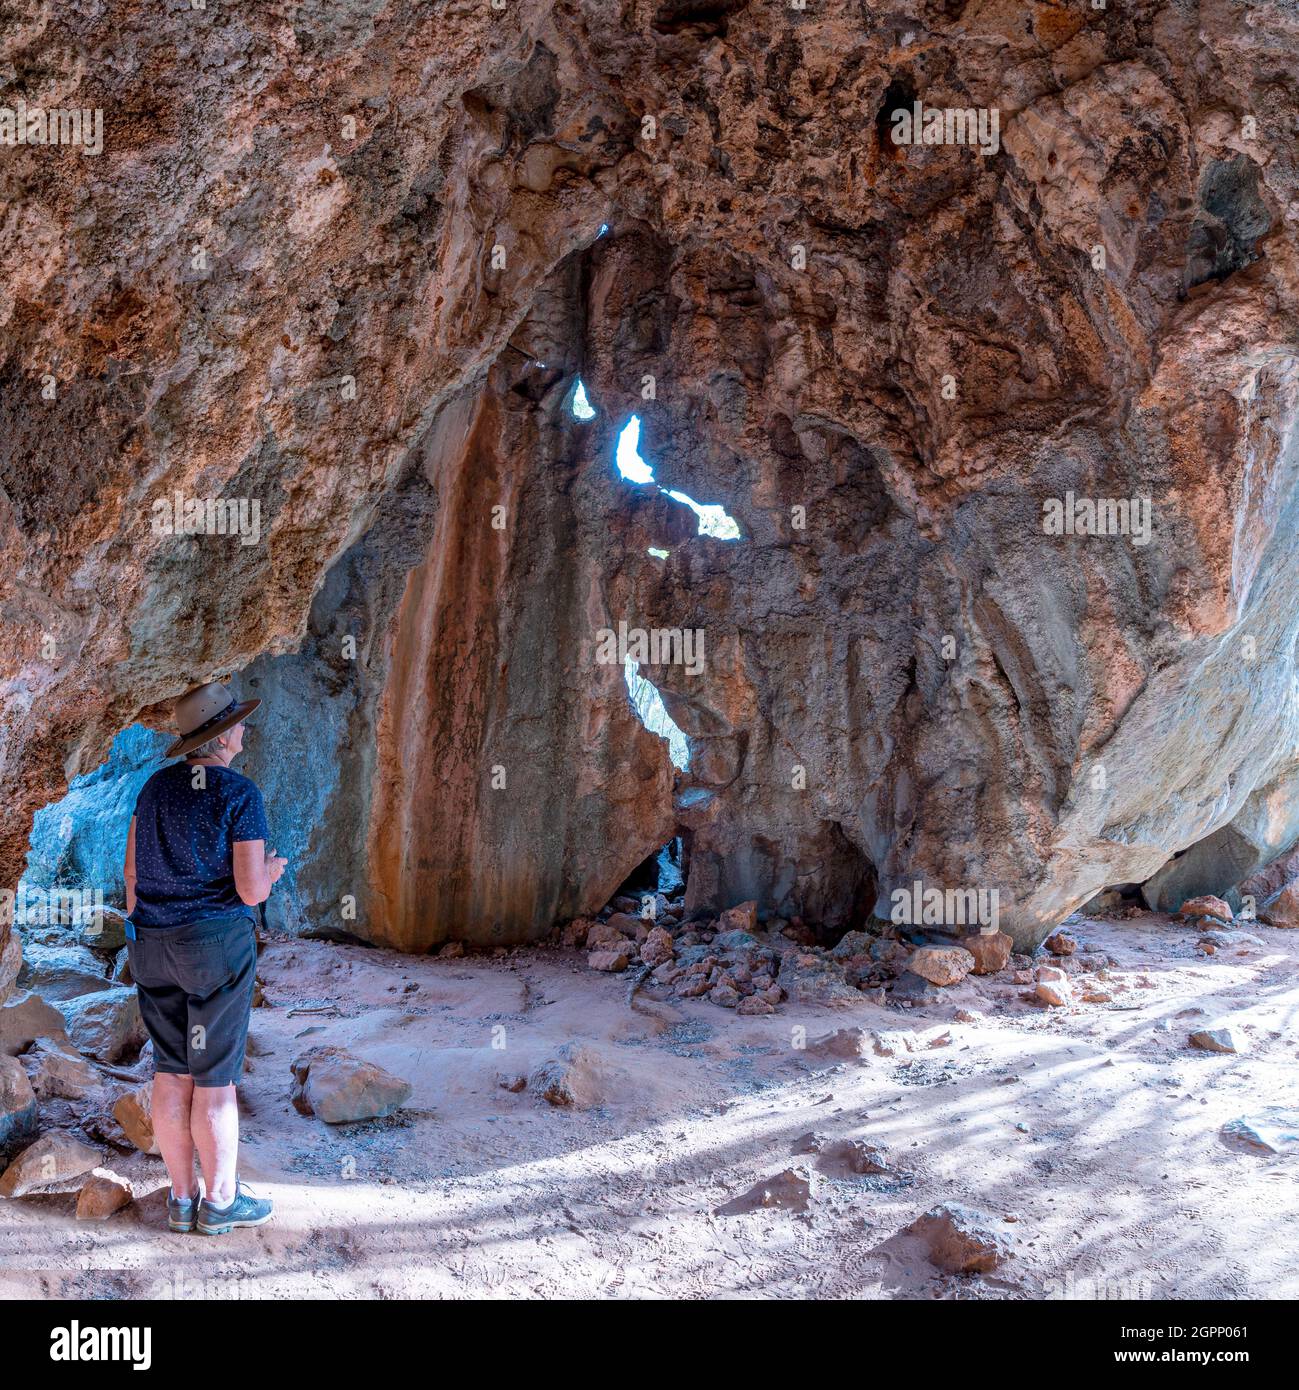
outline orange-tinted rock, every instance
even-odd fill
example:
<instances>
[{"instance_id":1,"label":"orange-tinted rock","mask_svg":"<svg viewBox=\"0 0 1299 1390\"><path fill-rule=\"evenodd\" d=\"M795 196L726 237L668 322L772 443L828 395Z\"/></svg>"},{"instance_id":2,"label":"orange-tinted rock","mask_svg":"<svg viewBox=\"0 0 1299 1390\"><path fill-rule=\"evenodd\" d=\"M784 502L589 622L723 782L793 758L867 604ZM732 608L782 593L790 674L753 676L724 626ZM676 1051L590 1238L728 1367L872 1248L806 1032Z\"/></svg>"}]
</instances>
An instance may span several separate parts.
<instances>
[{"instance_id":1,"label":"orange-tinted rock","mask_svg":"<svg viewBox=\"0 0 1299 1390\"><path fill-rule=\"evenodd\" d=\"M993 974L1005 969L1009 962L1013 946L1012 938L1007 934L999 931L989 934L975 933L962 938L961 946L974 957L973 973L977 975Z\"/></svg>"}]
</instances>

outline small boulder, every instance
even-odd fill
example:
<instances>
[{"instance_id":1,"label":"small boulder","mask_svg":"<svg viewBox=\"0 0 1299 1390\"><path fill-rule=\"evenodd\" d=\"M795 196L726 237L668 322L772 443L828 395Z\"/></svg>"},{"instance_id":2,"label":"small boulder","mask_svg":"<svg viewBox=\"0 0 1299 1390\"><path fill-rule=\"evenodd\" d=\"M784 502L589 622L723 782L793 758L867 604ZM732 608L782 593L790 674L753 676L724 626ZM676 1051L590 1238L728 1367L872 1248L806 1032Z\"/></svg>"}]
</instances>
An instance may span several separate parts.
<instances>
[{"instance_id":1,"label":"small boulder","mask_svg":"<svg viewBox=\"0 0 1299 1390\"><path fill-rule=\"evenodd\" d=\"M71 1000L61 1001L58 1006L68 1035L77 1050L104 1063L114 1063L129 1050L140 1045L146 1036L140 1014L136 989L117 986Z\"/></svg>"},{"instance_id":2,"label":"small boulder","mask_svg":"<svg viewBox=\"0 0 1299 1390\"><path fill-rule=\"evenodd\" d=\"M737 1015L748 1016L762 1016L771 1014L775 1012L775 1004L758 994L754 994L740 999L736 1009Z\"/></svg>"},{"instance_id":3,"label":"small boulder","mask_svg":"<svg viewBox=\"0 0 1299 1390\"><path fill-rule=\"evenodd\" d=\"M753 933L757 928L757 901L747 901L723 911L720 915L717 927L719 934L737 930Z\"/></svg>"},{"instance_id":4,"label":"small boulder","mask_svg":"<svg viewBox=\"0 0 1299 1390\"><path fill-rule=\"evenodd\" d=\"M20 992L12 995L0 1008L0 1053L13 1057L23 1052L38 1038L45 1036L58 1036L64 1033L64 1019L61 1013L35 993Z\"/></svg>"},{"instance_id":5,"label":"small boulder","mask_svg":"<svg viewBox=\"0 0 1299 1390\"><path fill-rule=\"evenodd\" d=\"M975 957L962 946L941 947L933 946L921 946L912 954L907 963L908 970L940 988L958 984L975 968Z\"/></svg>"},{"instance_id":6,"label":"small boulder","mask_svg":"<svg viewBox=\"0 0 1299 1390\"><path fill-rule=\"evenodd\" d=\"M591 1046L578 1043L569 1043L562 1046L554 1057L546 1060L532 1072L528 1080L528 1089L556 1108L589 1109L604 1104L608 1095L607 1069L601 1055Z\"/></svg>"},{"instance_id":7,"label":"small boulder","mask_svg":"<svg viewBox=\"0 0 1299 1390\"><path fill-rule=\"evenodd\" d=\"M60 1098L74 1101L86 1099L103 1085L103 1077L95 1067L71 1049L71 1044L58 1039L42 1038L36 1040L32 1052L25 1057L31 1067L30 1076L33 1089L38 1097L44 1099Z\"/></svg>"},{"instance_id":8,"label":"small boulder","mask_svg":"<svg viewBox=\"0 0 1299 1390\"><path fill-rule=\"evenodd\" d=\"M871 1035L861 1028L842 1028L807 1041L805 1051L810 1056L818 1058L830 1058L862 1062L869 1058L871 1051Z\"/></svg>"},{"instance_id":9,"label":"small boulder","mask_svg":"<svg viewBox=\"0 0 1299 1390\"><path fill-rule=\"evenodd\" d=\"M130 1141L140 1151L147 1154L158 1154L159 1150L152 1122L151 1103L152 1085L151 1081L121 1096L113 1106L113 1115Z\"/></svg>"},{"instance_id":10,"label":"small boulder","mask_svg":"<svg viewBox=\"0 0 1299 1390\"><path fill-rule=\"evenodd\" d=\"M732 953L748 951L759 948L761 944L757 937L745 929L738 928L719 933L715 938L712 944L715 951Z\"/></svg>"},{"instance_id":11,"label":"small boulder","mask_svg":"<svg viewBox=\"0 0 1299 1390\"><path fill-rule=\"evenodd\" d=\"M0 1158L7 1157L28 1145L37 1137L39 1126L37 1102L33 1087L23 1067L16 1059L0 1054Z\"/></svg>"},{"instance_id":12,"label":"small boulder","mask_svg":"<svg viewBox=\"0 0 1299 1390\"><path fill-rule=\"evenodd\" d=\"M1014 941L1007 933L997 931L988 934L976 933L962 938L962 947L972 955L975 962L972 973L980 976L994 974L1006 968L1009 961Z\"/></svg>"},{"instance_id":13,"label":"small boulder","mask_svg":"<svg viewBox=\"0 0 1299 1390\"><path fill-rule=\"evenodd\" d=\"M673 942L670 933L663 928L657 926L651 929L640 949L641 962L651 966L658 967L673 959Z\"/></svg>"},{"instance_id":14,"label":"small boulder","mask_svg":"<svg viewBox=\"0 0 1299 1390\"><path fill-rule=\"evenodd\" d=\"M1230 1026L1221 1025L1193 1031L1189 1036L1189 1043L1197 1048L1214 1052L1235 1054L1244 1051L1244 1041Z\"/></svg>"},{"instance_id":15,"label":"small boulder","mask_svg":"<svg viewBox=\"0 0 1299 1390\"><path fill-rule=\"evenodd\" d=\"M607 950L625 950L628 945L628 937L608 922L596 922L590 925L587 932L585 944L587 950L591 952Z\"/></svg>"},{"instance_id":16,"label":"small boulder","mask_svg":"<svg viewBox=\"0 0 1299 1390\"><path fill-rule=\"evenodd\" d=\"M1213 895L1202 895L1185 900L1178 910L1177 915L1185 921L1197 921L1202 918L1213 918L1229 926L1234 922L1234 914L1230 906L1222 899Z\"/></svg>"},{"instance_id":17,"label":"small boulder","mask_svg":"<svg viewBox=\"0 0 1299 1390\"><path fill-rule=\"evenodd\" d=\"M1288 884L1266 901L1258 910L1258 920L1275 928L1290 929L1299 928L1299 879Z\"/></svg>"},{"instance_id":18,"label":"small boulder","mask_svg":"<svg viewBox=\"0 0 1299 1390\"><path fill-rule=\"evenodd\" d=\"M437 959L458 959L464 957L465 953L464 943L460 941L451 941L444 944L437 953Z\"/></svg>"},{"instance_id":19,"label":"small boulder","mask_svg":"<svg viewBox=\"0 0 1299 1390\"><path fill-rule=\"evenodd\" d=\"M991 1272L1010 1252L1010 1242L997 1229L993 1217L956 1203L940 1203L906 1227L907 1233L917 1236L924 1242L930 1262L947 1272L961 1274Z\"/></svg>"},{"instance_id":20,"label":"small boulder","mask_svg":"<svg viewBox=\"0 0 1299 1390\"><path fill-rule=\"evenodd\" d=\"M76 1209L76 1220L104 1221L130 1203L133 1195L130 1184L123 1178L107 1169L97 1167L87 1179L79 1191Z\"/></svg>"},{"instance_id":21,"label":"small boulder","mask_svg":"<svg viewBox=\"0 0 1299 1390\"><path fill-rule=\"evenodd\" d=\"M1272 1154L1299 1149L1299 1110L1281 1107L1267 1107L1251 1115L1242 1116L1224 1123L1220 1132L1223 1140L1231 1146Z\"/></svg>"},{"instance_id":22,"label":"small boulder","mask_svg":"<svg viewBox=\"0 0 1299 1390\"><path fill-rule=\"evenodd\" d=\"M563 929L561 936L561 944L565 947L571 949L581 948L586 945L588 934L594 924L589 918L580 917L571 920Z\"/></svg>"},{"instance_id":23,"label":"small boulder","mask_svg":"<svg viewBox=\"0 0 1299 1390\"><path fill-rule=\"evenodd\" d=\"M606 929L610 929L621 937L624 945L627 940L635 940L639 931L647 924L645 918L629 913L619 912L611 915L603 925ZM600 940L611 939L606 935L600 935ZM592 939L589 933L587 945L592 945Z\"/></svg>"},{"instance_id":24,"label":"small boulder","mask_svg":"<svg viewBox=\"0 0 1299 1390\"><path fill-rule=\"evenodd\" d=\"M35 991L48 1001L60 1001L111 988L106 964L88 947L72 943L52 946L29 944L25 952L18 983L21 988Z\"/></svg>"},{"instance_id":25,"label":"small boulder","mask_svg":"<svg viewBox=\"0 0 1299 1390\"><path fill-rule=\"evenodd\" d=\"M715 1215L738 1215L760 1210L781 1210L804 1212L809 1208L811 1193L810 1183L806 1174L793 1169L788 1169L772 1177L760 1180L742 1194L715 1209Z\"/></svg>"},{"instance_id":26,"label":"small boulder","mask_svg":"<svg viewBox=\"0 0 1299 1390\"><path fill-rule=\"evenodd\" d=\"M864 1141L853 1139L840 1139L824 1142L820 1148L818 1167L829 1176L844 1177L887 1174L890 1170L882 1150Z\"/></svg>"},{"instance_id":27,"label":"small boulder","mask_svg":"<svg viewBox=\"0 0 1299 1390\"><path fill-rule=\"evenodd\" d=\"M589 954L587 959L588 967L593 970L608 973L619 973L627 969L629 962L629 954L625 948L620 950L609 949L595 951Z\"/></svg>"},{"instance_id":28,"label":"small boulder","mask_svg":"<svg viewBox=\"0 0 1299 1390\"><path fill-rule=\"evenodd\" d=\"M1057 967L1043 965L1038 967L1035 973L1035 986L1034 993L1037 998L1052 1007L1065 1007L1073 1002L1072 986L1066 973Z\"/></svg>"},{"instance_id":29,"label":"small boulder","mask_svg":"<svg viewBox=\"0 0 1299 1390\"><path fill-rule=\"evenodd\" d=\"M778 983L792 1003L800 1005L818 1005L835 1008L852 1007L862 1003L862 995L847 982L843 968L839 963L822 956L796 949L787 951L780 964Z\"/></svg>"},{"instance_id":30,"label":"small boulder","mask_svg":"<svg viewBox=\"0 0 1299 1390\"><path fill-rule=\"evenodd\" d=\"M1077 948L1077 941L1069 932L1060 929L1048 936L1043 943L1045 949L1053 955L1063 957L1073 955Z\"/></svg>"},{"instance_id":31,"label":"small boulder","mask_svg":"<svg viewBox=\"0 0 1299 1390\"><path fill-rule=\"evenodd\" d=\"M373 1063L362 1060L340 1048L318 1047L309 1050L291 1064L294 1081L291 1100L300 1113L314 1115L329 1124L339 1124L386 1117L404 1105L412 1093L411 1085Z\"/></svg>"},{"instance_id":32,"label":"small boulder","mask_svg":"<svg viewBox=\"0 0 1299 1390\"><path fill-rule=\"evenodd\" d=\"M66 1133L56 1130L43 1135L19 1154L0 1176L0 1197L16 1198L91 1171L99 1164L100 1152L76 1140Z\"/></svg>"}]
</instances>

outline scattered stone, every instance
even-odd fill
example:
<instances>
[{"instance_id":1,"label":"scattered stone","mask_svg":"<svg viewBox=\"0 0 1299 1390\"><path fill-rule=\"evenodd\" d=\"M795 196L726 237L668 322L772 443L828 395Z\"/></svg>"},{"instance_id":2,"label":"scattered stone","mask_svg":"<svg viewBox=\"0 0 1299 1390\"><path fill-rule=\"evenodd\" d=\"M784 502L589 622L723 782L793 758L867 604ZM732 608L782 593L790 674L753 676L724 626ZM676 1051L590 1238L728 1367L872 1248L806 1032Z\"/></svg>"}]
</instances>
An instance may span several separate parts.
<instances>
[{"instance_id":1,"label":"scattered stone","mask_svg":"<svg viewBox=\"0 0 1299 1390\"><path fill-rule=\"evenodd\" d=\"M62 1015L38 995L30 992L20 992L12 995L0 1008L0 1052L12 1057L26 1050L38 1038L45 1036L58 1036L64 1033L64 1020Z\"/></svg>"},{"instance_id":2,"label":"scattered stone","mask_svg":"<svg viewBox=\"0 0 1299 1390\"><path fill-rule=\"evenodd\" d=\"M757 930L757 901L747 901L723 911L718 920L718 932L723 933L737 930L751 933Z\"/></svg>"},{"instance_id":3,"label":"scattered stone","mask_svg":"<svg viewBox=\"0 0 1299 1390\"><path fill-rule=\"evenodd\" d=\"M1263 947L1267 944L1257 936L1242 930L1211 930L1204 933L1199 940L1200 945L1214 950L1234 946L1238 947L1249 946Z\"/></svg>"},{"instance_id":4,"label":"scattered stone","mask_svg":"<svg viewBox=\"0 0 1299 1390\"><path fill-rule=\"evenodd\" d=\"M131 973L129 959L129 949L124 946L117 954L110 977L113 983L125 985L131 985L135 983Z\"/></svg>"},{"instance_id":5,"label":"scattered stone","mask_svg":"<svg viewBox=\"0 0 1299 1390\"><path fill-rule=\"evenodd\" d=\"M1057 967L1043 965L1038 967L1035 973L1035 997L1053 1007L1064 1007L1072 1003L1073 996L1071 984L1065 972Z\"/></svg>"},{"instance_id":6,"label":"scattered stone","mask_svg":"<svg viewBox=\"0 0 1299 1390\"><path fill-rule=\"evenodd\" d=\"M605 1067L600 1054L591 1046L574 1042L563 1045L555 1057L542 1063L529 1077L528 1088L551 1105L560 1108L588 1109L603 1104L606 1098Z\"/></svg>"},{"instance_id":7,"label":"scattered stone","mask_svg":"<svg viewBox=\"0 0 1299 1390\"><path fill-rule=\"evenodd\" d=\"M908 1031L890 1031L872 1033L872 1043L874 1052L879 1056L892 1057L919 1050L919 1040L915 1033Z\"/></svg>"},{"instance_id":8,"label":"scattered stone","mask_svg":"<svg viewBox=\"0 0 1299 1390\"><path fill-rule=\"evenodd\" d=\"M39 1131L38 1107L33 1087L23 1067L16 1059L0 1054L0 1158L7 1157L28 1145L36 1138Z\"/></svg>"},{"instance_id":9,"label":"scattered stone","mask_svg":"<svg viewBox=\"0 0 1299 1390\"><path fill-rule=\"evenodd\" d=\"M638 931L642 928L644 921L640 916L624 912L619 912L612 915L603 925L606 930L610 929L622 939L622 944L626 944L627 939L636 939ZM613 939L603 934L599 939L603 941ZM592 945L590 935L588 935L588 946Z\"/></svg>"},{"instance_id":10,"label":"scattered stone","mask_svg":"<svg viewBox=\"0 0 1299 1390\"><path fill-rule=\"evenodd\" d=\"M386 1117L404 1105L412 1093L412 1085L376 1065L335 1047L316 1047L303 1054L291 1064L294 1081L290 1099L301 1114L314 1115L330 1125Z\"/></svg>"},{"instance_id":11,"label":"scattered stone","mask_svg":"<svg viewBox=\"0 0 1299 1390\"><path fill-rule=\"evenodd\" d=\"M749 1016L761 1016L775 1013L775 1004L757 994L741 998L736 1010L738 1015Z\"/></svg>"},{"instance_id":12,"label":"scattered stone","mask_svg":"<svg viewBox=\"0 0 1299 1390\"><path fill-rule=\"evenodd\" d=\"M640 949L641 961L648 965L658 967L672 960L674 951L672 938L669 932L660 926L655 926L649 932Z\"/></svg>"},{"instance_id":13,"label":"scattered stone","mask_svg":"<svg viewBox=\"0 0 1299 1390\"><path fill-rule=\"evenodd\" d=\"M859 1006L862 1002L861 994L847 983L842 965L826 957L797 950L788 950L782 959L777 982L791 1002L801 1005L821 1005L834 1008Z\"/></svg>"},{"instance_id":14,"label":"scattered stone","mask_svg":"<svg viewBox=\"0 0 1299 1390\"><path fill-rule=\"evenodd\" d=\"M585 943L588 951L592 952L609 950L624 951L628 948L628 937L608 922L595 922L589 927Z\"/></svg>"},{"instance_id":15,"label":"scattered stone","mask_svg":"<svg viewBox=\"0 0 1299 1390\"><path fill-rule=\"evenodd\" d=\"M103 1076L89 1062L71 1050L71 1044L57 1039L42 1038L36 1040L32 1052L27 1054L31 1066L30 1077L33 1089L38 1097L44 1099L58 1098L77 1101L87 1099L103 1085Z\"/></svg>"},{"instance_id":16,"label":"scattered stone","mask_svg":"<svg viewBox=\"0 0 1299 1390\"><path fill-rule=\"evenodd\" d=\"M990 1273L1010 1252L1010 1241L996 1229L995 1218L955 1203L941 1203L914 1221L906 1230L924 1240L930 1262L949 1273Z\"/></svg>"},{"instance_id":17,"label":"scattered stone","mask_svg":"<svg viewBox=\"0 0 1299 1390\"><path fill-rule=\"evenodd\" d=\"M54 1130L42 1136L18 1155L0 1177L0 1197L16 1198L91 1171L99 1164L100 1152L79 1142L63 1131Z\"/></svg>"},{"instance_id":18,"label":"scattered stone","mask_svg":"<svg viewBox=\"0 0 1299 1390\"><path fill-rule=\"evenodd\" d=\"M959 1008L954 1015L956 1021L969 1024L978 1024L985 1021L985 1016L980 1012L976 1010L965 1008Z\"/></svg>"},{"instance_id":19,"label":"scattered stone","mask_svg":"<svg viewBox=\"0 0 1299 1390\"><path fill-rule=\"evenodd\" d=\"M715 1215L737 1215L759 1210L784 1210L802 1212L807 1210L810 1202L811 1190L808 1175L793 1169L788 1169L771 1178L760 1180L742 1194L715 1209Z\"/></svg>"},{"instance_id":20,"label":"scattered stone","mask_svg":"<svg viewBox=\"0 0 1299 1390\"><path fill-rule=\"evenodd\" d=\"M890 1170L882 1150L861 1140L849 1139L826 1141L821 1147L818 1165L819 1169L828 1175L842 1177L887 1174Z\"/></svg>"},{"instance_id":21,"label":"scattered stone","mask_svg":"<svg viewBox=\"0 0 1299 1390\"><path fill-rule=\"evenodd\" d=\"M790 1153L795 1156L819 1153L826 1140L824 1135L814 1131L809 1131L793 1140Z\"/></svg>"},{"instance_id":22,"label":"scattered stone","mask_svg":"<svg viewBox=\"0 0 1299 1390\"><path fill-rule=\"evenodd\" d=\"M710 1002L728 1008L736 1008L740 1002L742 997L739 992L729 985L724 983L720 983L713 987L708 996Z\"/></svg>"},{"instance_id":23,"label":"scattered stone","mask_svg":"<svg viewBox=\"0 0 1299 1390\"><path fill-rule=\"evenodd\" d=\"M63 1001L58 1004L68 1036L79 1051L105 1063L114 1063L131 1049L140 1045L146 1036L140 1014L136 989L116 986L75 999Z\"/></svg>"},{"instance_id":24,"label":"scattered stone","mask_svg":"<svg viewBox=\"0 0 1299 1390\"><path fill-rule=\"evenodd\" d=\"M737 928L720 933L714 938L713 947L720 952L732 953L749 951L760 947L761 943L758 938L746 930Z\"/></svg>"},{"instance_id":25,"label":"scattered stone","mask_svg":"<svg viewBox=\"0 0 1299 1390\"><path fill-rule=\"evenodd\" d=\"M133 1195L130 1184L123 1178L104 1168L95 1168L80 1190L76 1210L76 1220L105 1220L130 1203Z\"/></svg>"},{"instance_id":26,"label":"scattered stone","mask_svg":"<svg viewBox=\"0 0 1299 1390\"><path fill-rule=\"evenodd\" d=\"M520 1074L498 1075L498 1084L500 1088L512 1093L519 1093L525 1090L527 1085L527 1075Z\"/></svg>"},{"instance_id":27,"label":"scattered stone","mask_svg":"<svg viewBox=\"0 0 1299 1390\"><path fill-rule=\"evenodd\" d=\"M1195 921L1202 918L1212 918L1230 926L1234 920L1234 914L1230 906L1222 899L1213 895L1201 895L1184 901L1176 914L1185 921Z\"/></svg>"},{"instance_id":28,"label":"scattered stone","mask_svg":"<svg viewBox=\"0 0 1299 1390\"><path fill-rule=\"evenodd\" d=\"M995 974L1006 968L1012 951L1013 939L1006 933L998 931L990 934L975 933L962 939L962 946L973 956L975 963L972 974L981 975Z\"/></svg>"},{"instance_id":29,"label":"scattered stone","mask_svg":"<svg viewBox=\"0 0 1299 1390\"><path fill-rule=\"evenodd\" d=\"M1287 885L1265 902L1258 912L1258 917L1260 921L1275 928L1288 929L1299 928L1299 879Z\"/></svg>"},{"instance_id":30,"label":"scattered stone","mask_svg":"<svg viewBox=\"0 0 1299 1390\"><path fill-rule=\"evenodd\" d=\"M962 946L943 947L923 946L914 951L907 963L907 969L938 987L947 987L960 983L974 968L976 962L974 956Z\"/></svg>"},{"instance_id":31,"label":"scattered stone","mask_svg":"<svg viewBox=\"0 0 1299 1390\"><path fill-rule=\"evenodd\" d=\"M588 955L587 961L589 969L607 973L618 973L626 970L629 963L629 955L626 949L618 950L596 950Z\"/></svg>"},{"instance_id":32,"label":"scattered stone","mask_svg":"<svg viewBox=\"0 0 1299 1390\"><path fill-rule=\"evenodd\" d=\"M842 1028L807 1041L805 1051L808 1055L819 1058L835 1058L854 1061L865 1061L870 1056L871 1044L871 1035L861 1028Z\"/></svg>"},{"instance_id":33,"label":"scattered stone","mask_svg":"<svg viewBox=\"0 0 1299 1390\"><path fill-rule=\"evenodd\" d=\"M1189 1041L1191 1045L1201 1049L1215 1052L1236 1054L1244 1050L1244 1042L1231 1027L1226 1025L1196 1030L1189 1035Z\"/></svg>"},{"instance_id":34,"label":"scattered stone","mask_svg":"<svg viewBox=\"0 0 1299 1390\"><path fill-rule=\"evenodd\" d=\"M28 944L17 983L22 988L35 991L48 1001L60 1001L111 988L105 963L88 947L72 943L54 946Z\"/></svg>"},{"instance_id":35,"label":"scattered stone","mask_svg":"<svg viewBox=\"0 0 1299 1390\"><path fill-rule=\"evenodd\" d=\"M1252 1115L1242 1116L1225 1123L1220 1132L1225 1142L1232 1146L1273 1154L1299 1147L1299 1110L1281 1107L1268 1107Z\"/></svg>"},{"instance_id":36,"label":"scattered stone","mask_svg":"<svg viewBox=\"0 0 1299 1390\"><path fill-rule=\"evenodd\" d=\"M80 927L78 938L81 943L96 950L115 953L124 947L127 939L125 916L117 909L106 906L101 910L96 909L90 912Z\"/></svg>"},{"instance_id":37,"label":"scattered stone","mask_svg":"<svg viewBox=\"0 0 1299 1390\"><path fill-rule=\"evenodd\" d=\"M876 938L865 932L850 929L829 952L831 957L842 962L846 962L859 955L870 955L874 946L881 943Z\"/></svg>"},{"instance_id":38,"label":"scattered stone","mask_svg":"<svg viewBox=\"0 0 1299 1390\"><path fill-rule=\"evenodd\" d=\"M438 959L455 959L462 958L465 954L465 947L463 942L457 941L452 941L444 944L438 952Z\"/></svg>"},{"instance_id":39,"label":"scattered stone","mask_svg":"<svg viewBox=\"0 0 1299 1390\"><path fill-rule=\"evenodd\" d=\"M575 918L564 927L561 936L561 944L565 947L571 949L580 949L586 944L588 935L594 924L589 918Z\"/></svg>"},{"instance_id":40,"label":"scattered stone","mask_svg":"<svg viewBox=\"0 0 1299 1390\"><path fill-rule=\"evenodd\" d=\"M904 970L897 978L892 986L890 997L893 1002L903 1004L908 1007L915 1004L927 1004L935 1002L941 995L940 989L919 975L909 970Z\"/></svg>"},{"instance_id":41,"label":"scattered stone","mask_svg":"<svg viewBox=\"0 0 1299 1390\"><path fill-rule=\"evenodd\" d=\"M1056 931L1046 938L1043 944L1046 950L1054 955L1063 957L1073 955L1077 948L1077 941L1070 933L1062 929Z\"/></svg>"},{"instance_id":42,"label":"scattered stone","mask_svg":"<svg viewBox=\"0 0 1299 1390\"><path fill-rule=\"evenodd\" d=\"M156 1155L159 1151L152 1122L151 1102L153 1082L148 1082L121 1096L113 1106L113 1115L132 1144L143 1153Z\"/></svg>"}]
</instances>

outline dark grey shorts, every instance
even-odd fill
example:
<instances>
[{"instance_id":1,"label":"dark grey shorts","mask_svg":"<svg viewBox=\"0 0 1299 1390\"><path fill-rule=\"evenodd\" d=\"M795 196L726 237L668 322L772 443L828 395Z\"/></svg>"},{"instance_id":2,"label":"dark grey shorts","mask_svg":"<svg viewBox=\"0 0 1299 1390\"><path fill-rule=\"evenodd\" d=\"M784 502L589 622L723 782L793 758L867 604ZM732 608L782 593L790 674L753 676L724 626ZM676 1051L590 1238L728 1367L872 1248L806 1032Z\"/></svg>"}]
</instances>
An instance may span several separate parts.
<instances>
[{"instance_id":1,"label":"dark grey shorts","mask_svg":"<svg viewBox=\"0 0 1299 1390\"><path fill-rule=\"evenodd\" d=\"M252 919L238 915L172 927L136 928L136 938L128 942L131 971L137 987L142 1018L152 1041L156 1072L193 1076L196 1086L215 1087L239 1083L242 1073L255 977L256 943Z\"/></svg>"}]
</instances>

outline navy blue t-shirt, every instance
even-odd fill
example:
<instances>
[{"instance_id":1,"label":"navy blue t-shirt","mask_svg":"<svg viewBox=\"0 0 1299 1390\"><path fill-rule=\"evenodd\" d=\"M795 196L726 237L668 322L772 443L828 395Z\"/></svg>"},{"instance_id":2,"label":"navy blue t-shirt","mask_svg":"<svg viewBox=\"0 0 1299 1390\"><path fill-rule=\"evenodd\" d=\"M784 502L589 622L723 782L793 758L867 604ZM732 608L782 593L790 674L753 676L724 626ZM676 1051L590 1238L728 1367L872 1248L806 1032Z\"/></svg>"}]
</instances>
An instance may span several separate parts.
<instances>
[{"instance_id":1,"label":"navy blue t-shirt","mask_svg":"<svg viewBox=\"0 0 1299 1390\"><path fill-rule=\"evenodd\" d=\"M268 831L262 795L252 780L224 766L191 765L183 761L160 769L142 787L135 806L136 905L130 921L137 927L166 927L231 915L254 916L251 908L238 897L233 872L233 842L268 839ZM199 790L192 782L201 769L207 785Z\"/></svg>"}]
</instances>

